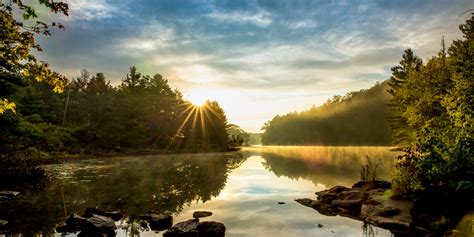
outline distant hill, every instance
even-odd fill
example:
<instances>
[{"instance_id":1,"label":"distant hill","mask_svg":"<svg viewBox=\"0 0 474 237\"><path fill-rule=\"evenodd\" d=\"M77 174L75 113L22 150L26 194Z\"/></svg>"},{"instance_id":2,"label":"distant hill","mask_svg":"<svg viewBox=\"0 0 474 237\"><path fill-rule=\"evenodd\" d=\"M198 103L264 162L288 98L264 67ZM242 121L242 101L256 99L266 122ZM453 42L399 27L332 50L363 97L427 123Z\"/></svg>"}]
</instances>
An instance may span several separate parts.
<instances>
[{"instance_id":1,"label":"distant hill","mask_svg":"<svg viewBox=\"0 0 474 237\"><path fill-rule=\"evenodd\" d=\"M390 111L388 105L391 95L387 92L388 86L387 82L375 84L372 88L348 93L343 96L335 96L319 107L314 106L306 111L289 113L282 116L277 115L263 126L262 143L265 145L391 145L391 132L385 118L390 116Z\"/></svg>"}]
</instances>

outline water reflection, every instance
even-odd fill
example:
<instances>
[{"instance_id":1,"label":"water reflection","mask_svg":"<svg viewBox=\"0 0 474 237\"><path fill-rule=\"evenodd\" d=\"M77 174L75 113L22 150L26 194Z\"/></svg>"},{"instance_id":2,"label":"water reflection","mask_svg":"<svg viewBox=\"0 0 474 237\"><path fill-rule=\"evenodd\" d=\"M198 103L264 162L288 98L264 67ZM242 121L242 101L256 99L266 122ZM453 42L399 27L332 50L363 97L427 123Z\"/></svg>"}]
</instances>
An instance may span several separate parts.
<instances>
[{"instance_id":1,"label":"water reflection","mask_svg":"<svg viewBox=\"0 0 474 237\"><path fill-rule=\"evenodd\" d=\"M315 185L321 184L327 187L338 185L351 186L360 179L361 167L367 163L368 158L377 165L377 175L381 178L388 178L395 165L395 159L396 153L392 151L387 147L333 147L311 146L296 147L276 146L270 146L268 147L256 147L251 149L247 149L248 152L260 152L265 161L264 166L276 175L288 177L294 179L304 179L312 181Z\"/></svg>"},{"instance_id":2,"label":"water reflection","mask_svg":"<svg viewBox=\"0 0 474 237\"><path fill-rule=\"evenodd\" d=\"M60 177L56 184L41 192L28 193L11 202L0 204L0 218L9 221L8 232L26 235L40 234L45 235L55 234L54 229L71 213L75 212L80 214L88 207L95 207L107 210L123 210L127 215L117 236L162 236L140 223L135 216L153 210L159 212L172 212L176 222L190 219L194 210L208 210L215 213L207 219L224 223L227 229L226 236L273 236L363 236L364 232L360 222L346 218L324 216L311 209L294 202L295 198L314 197L314 192L333 185L349 185L357 180L366 155L380 159L380 175L386 175L390 170L393 160L387 158L395 155L386 148L373 148L269 147L247 149L234 153L159 156L151 157L129 157L117 159L95 160L47 166ZM378 228L374 228L369 230L371 236L390 236L389 232ZM277 202L286 202L282 206Z\"/></svg>"},{"instance_id":3,"label":"water reflection","mask_svg":"<svg viewBox=\"0 0 474 237\"><path fill-rule=\"evenodd\" d=\"M63 177L57 184L40 193L32 193L19 197L16 201L0 204L0 219L8 220L8 231L12 233L30 233L53 234L55 227L63 221L66 216L72 213L81 213L88 207L96 207L107 210L122 210L130 216L137 215L150 211L179 213L185 205L189 205L194 201L205 202L219 195L220 191L224 188L230 171L238 167L245 159L240 152L231 154L207 155L188 155L153 157L143 157L96 163L89 161L81 163L57 165L48 168L60 171Z\"/></svg>"}]
</instances>

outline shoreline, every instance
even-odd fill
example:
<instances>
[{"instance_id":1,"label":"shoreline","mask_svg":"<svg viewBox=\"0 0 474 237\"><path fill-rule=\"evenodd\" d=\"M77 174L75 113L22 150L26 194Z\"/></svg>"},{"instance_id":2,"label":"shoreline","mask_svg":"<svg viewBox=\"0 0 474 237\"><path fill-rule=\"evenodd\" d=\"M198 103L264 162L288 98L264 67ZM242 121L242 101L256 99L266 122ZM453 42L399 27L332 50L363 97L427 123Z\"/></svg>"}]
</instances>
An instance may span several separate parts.
<instances>
[{"instance_id":1,"label":"shoreline","mask_svg":"<svg viewBox=\"0 0 474 237\"><path fill-rule=\"evenodd\" d=\"M342 186L335 186L325 190L316 193L317 199L302 198L294 200L302 205L315 209L318 213L328 216L337 216L337 215L370 224L380 228L388 230L396 236L443 236L454 233L456 227L461 221L464 216L473 211L468 208L464 208L455 203L447 203L436 200L426 200L422 201L413 199L394 196L392 191L390 182L381 180L373 181L360 181L356 183L350 188Z\"/></svg>"}]
</instances>

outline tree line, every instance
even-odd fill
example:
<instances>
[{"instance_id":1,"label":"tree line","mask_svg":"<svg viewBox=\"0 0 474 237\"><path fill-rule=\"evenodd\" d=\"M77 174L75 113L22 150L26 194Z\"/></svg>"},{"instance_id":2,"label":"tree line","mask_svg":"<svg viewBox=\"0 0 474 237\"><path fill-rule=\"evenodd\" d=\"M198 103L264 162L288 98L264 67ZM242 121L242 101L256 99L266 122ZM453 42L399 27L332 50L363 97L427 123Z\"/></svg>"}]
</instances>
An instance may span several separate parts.
<instances>
[{"instance_id":1,"label":"tree line","mask_svg":"<svg viewBox=\"0 0 474 237\"><path fill-rule=\"evenodd\" d=\"M277 115L271 120L264 124L263 128L262 143L266 145L387 145L391 144L391 131L385 119L392 114L388 106L391 97L387 90L389 87L387 82L378 83L371 88L358 91L350 92L343 96L338 95L328 100L322 105L318 107L314 106L308 110L301 112L294 112L281 116Z\"/></svg>"},{"instance_id":2,"label":"tree line","mask_svg":"<svg viewBox=\"0 0 474 237\"><path fill-rule=\"evenodd\" d=\"M129 72L118 86L113 87L102 72L92 75L84 69L80 76L72 80L64 89L64 93L55 93L47 82L31 81L19 76L21 83L9 84L7 77L0 80L9 86L9 98L16 103L16 111L6 111L0 118L0 125L2 132L0 136L0 153L4 156L15 155L19 153L31 155L46 155L56 152L79 153L96 153L113 151L124 152L132 150L161 150L165 151L188 150L225 150L231 145L238 146L238 138L227 135L234 126L229 126L224 111L216 101L208 101L202 106L195 106L184 99L180 91L169 86L168 81L158 74L152 76L140 74L135 67L131 67Z\"/></svg>"}]
</instances>

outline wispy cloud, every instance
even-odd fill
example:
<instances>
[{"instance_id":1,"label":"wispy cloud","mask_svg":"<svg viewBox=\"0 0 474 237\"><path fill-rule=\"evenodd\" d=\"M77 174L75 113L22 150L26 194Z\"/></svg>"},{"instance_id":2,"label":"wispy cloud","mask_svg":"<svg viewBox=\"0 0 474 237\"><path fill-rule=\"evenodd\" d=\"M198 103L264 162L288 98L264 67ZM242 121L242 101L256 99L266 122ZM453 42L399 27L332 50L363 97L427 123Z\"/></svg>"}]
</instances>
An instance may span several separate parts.
<instances>
[{"instance_id":1,"label":"wispy cloud","mask_svg":"<svg viewBox=\"0 0 474 237\"><path fill-rule=\"evenodd\" d=\"M87 20L85 21L98 20L108 18L125 13L125 11L117 6L113 4L109 3L105 0L70 0L65 2L69 3L70 11L70 15L68 19L73 21L76 20Z\"/></svg>"},{"instance_id":2,"label":"wispy cloud","mask_svg":"<svg viewBox=\"0 0 474 237\"><path fill-rule=\"evenodd\" d=\"M220 11L216 11L207 15L209 18L220 21L230 23L241 23L239 24L248 23L253 24L264 27L269 25L272 23L271 14L265 11L258 11L254 12L244 11L236 11L226 12Z\"/></svg>"}]
</instances>

